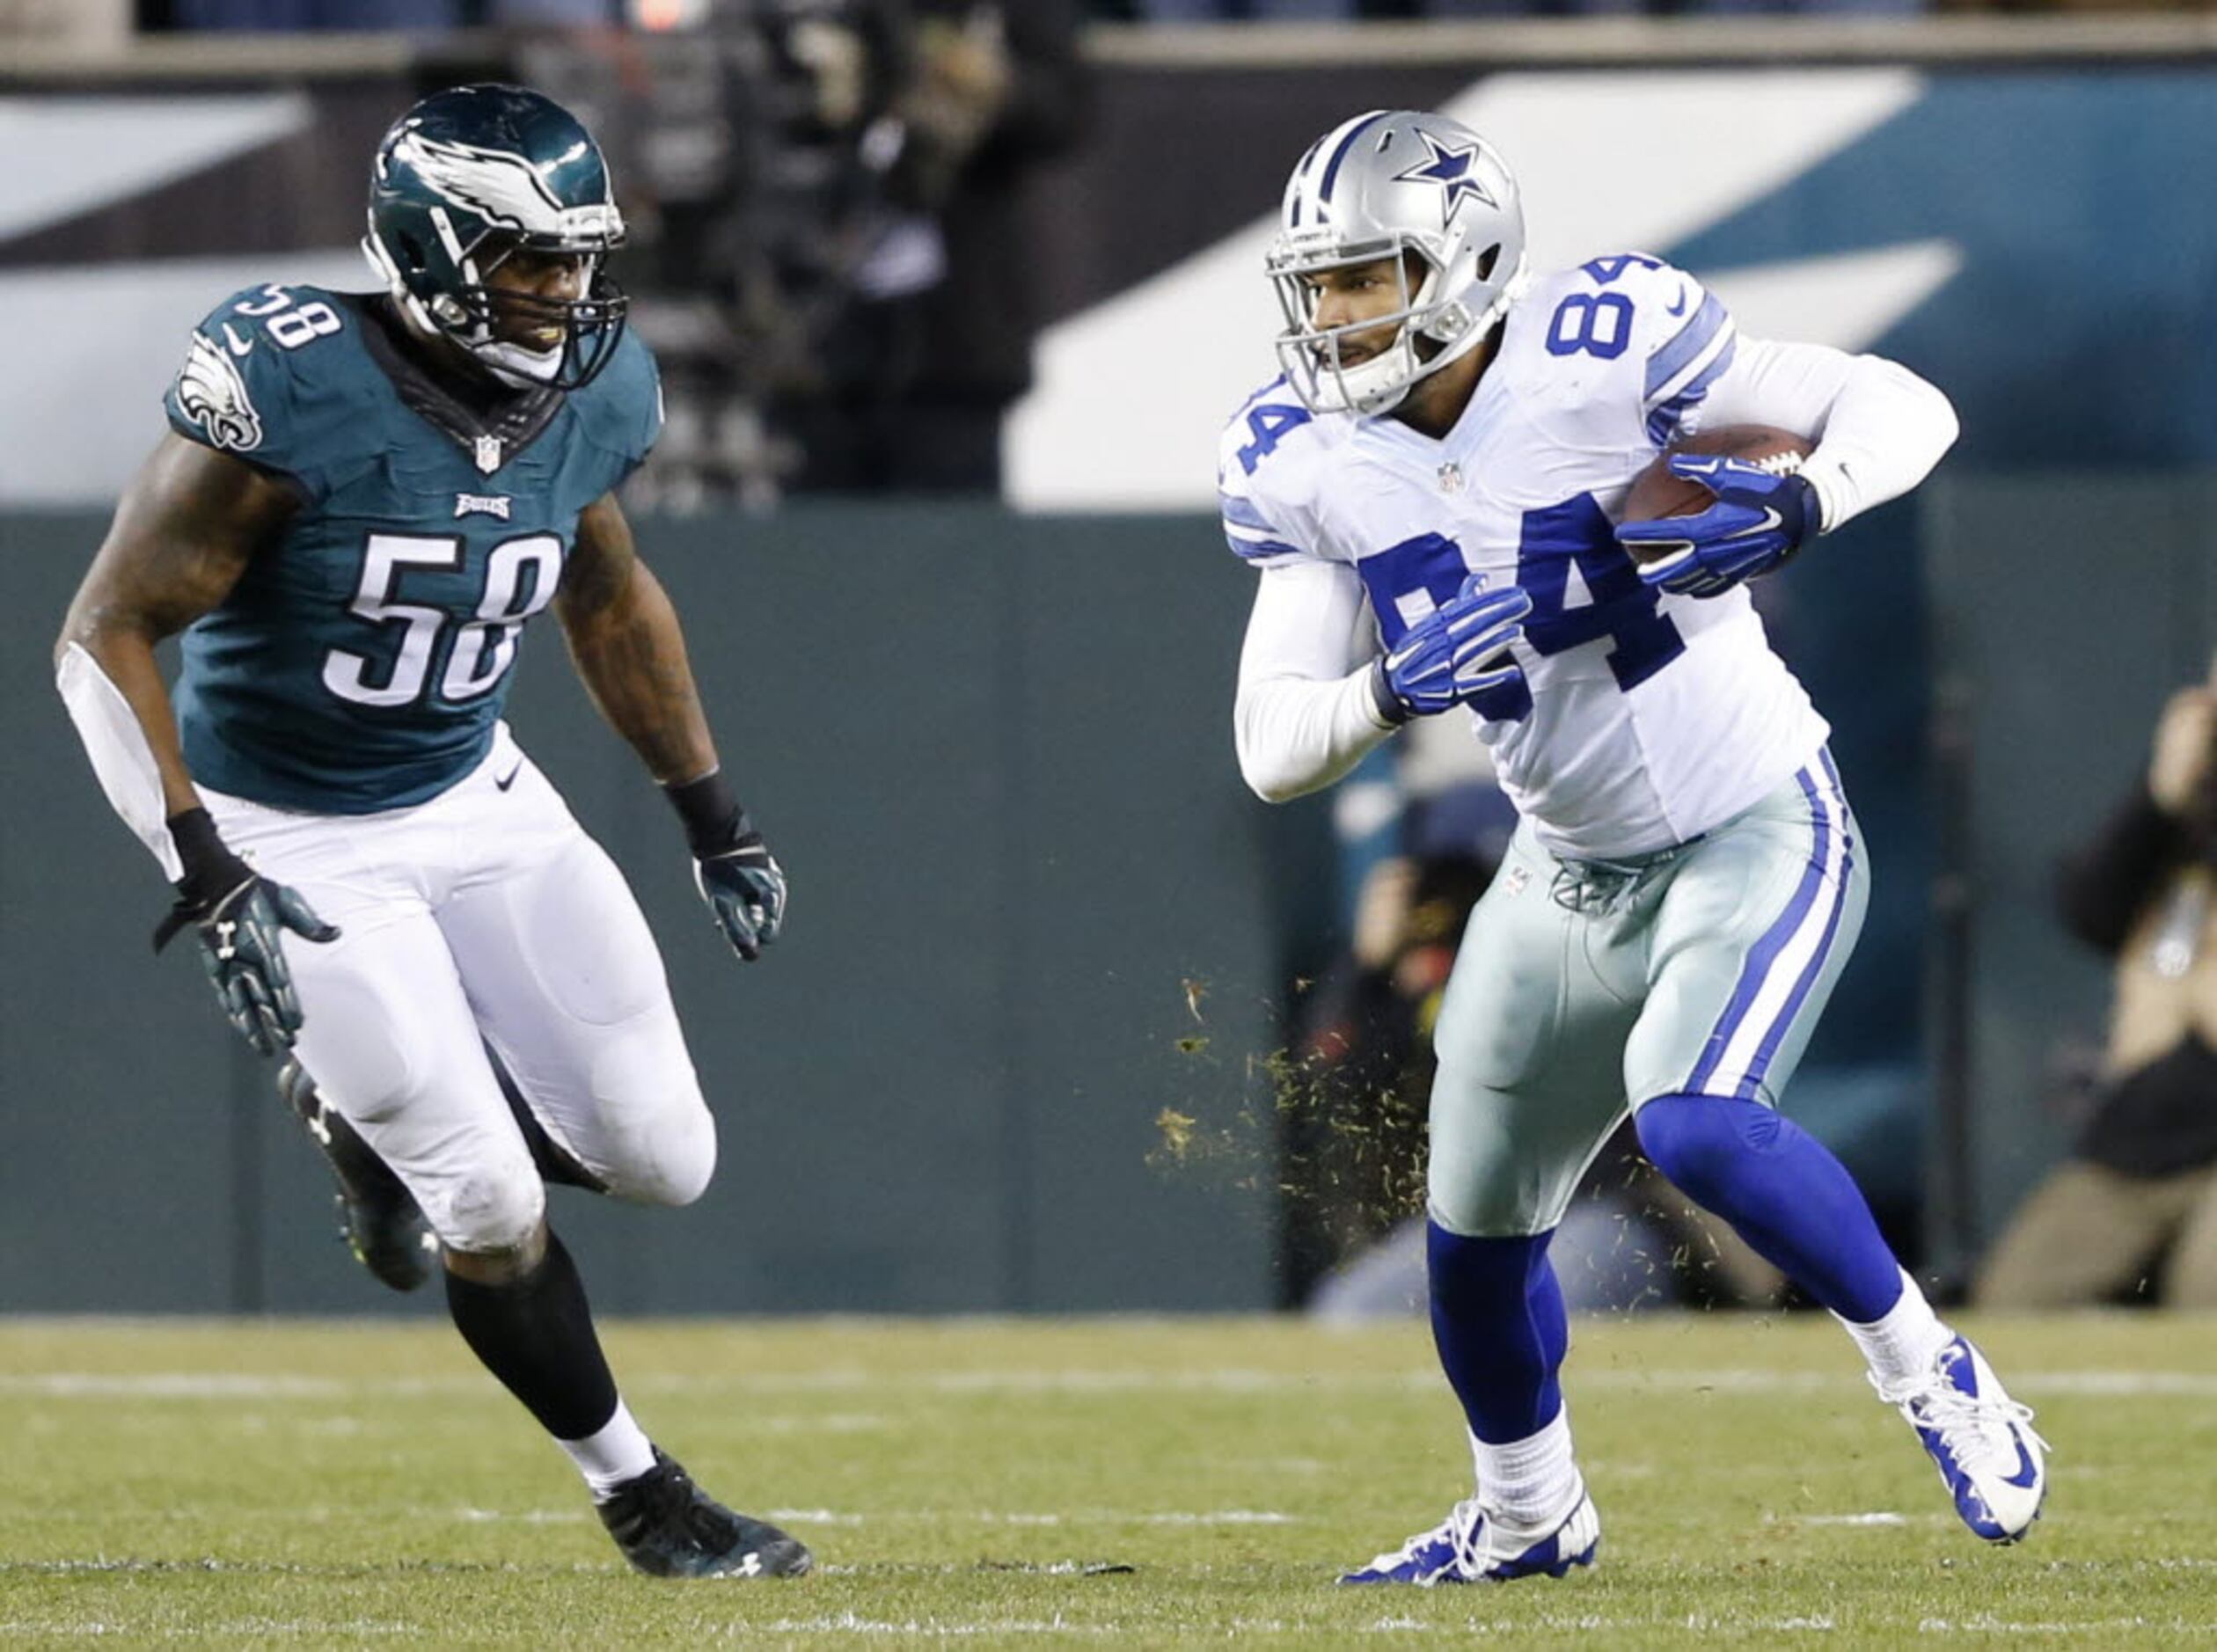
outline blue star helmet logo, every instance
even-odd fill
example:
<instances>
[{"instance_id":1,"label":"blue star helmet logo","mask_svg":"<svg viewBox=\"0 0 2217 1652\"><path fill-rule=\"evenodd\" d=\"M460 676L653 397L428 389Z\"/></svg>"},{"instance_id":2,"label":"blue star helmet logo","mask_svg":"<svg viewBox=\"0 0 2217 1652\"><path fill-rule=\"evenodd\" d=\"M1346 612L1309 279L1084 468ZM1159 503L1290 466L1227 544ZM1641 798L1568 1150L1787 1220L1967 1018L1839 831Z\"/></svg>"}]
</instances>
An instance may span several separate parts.
<instances>
[{"instance_id":1,"label":"blue star helmet logo","mask_svg":"<svg viewBox=\"0 0 2217 1652\"><path fill-rule=\"evenodd\" d=\"M1449 226L1464 199L1474 198L1490 208L1498 208L1498 201L1471 172L1481 150L1477 143L1460 148L1442 143L1430 133L1420 130L1416 133L1430 151L1429 160L1395 175L1394 181L1427 182L1438 186L1443 194L1443 229Z\"/></svg>"}]
</instances>

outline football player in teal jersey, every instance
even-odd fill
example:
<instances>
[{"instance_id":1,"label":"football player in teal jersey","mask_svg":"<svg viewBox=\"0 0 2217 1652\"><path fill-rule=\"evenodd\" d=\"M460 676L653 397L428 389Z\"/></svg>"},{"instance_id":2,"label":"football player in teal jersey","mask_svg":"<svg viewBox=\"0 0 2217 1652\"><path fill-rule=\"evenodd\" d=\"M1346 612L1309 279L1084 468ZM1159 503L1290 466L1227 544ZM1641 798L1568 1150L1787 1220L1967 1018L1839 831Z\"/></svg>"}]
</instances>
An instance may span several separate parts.
<instances>
[{"instance_id":1,"label":"football player in teal jersey","mask_svg":"<svg viewBox=\"0 0 2217 1652\"><path fill-rule=\"evenodd\" d=\"M365 249L386 286L375 295L265 286L221 304L197 330L165 404L172 430L128 487L56 644L57 682L106 795L176 884L157 945L189 930L230 1019L260 1052L291 1051L283 1085L339 1171L358 1246L388 1283L414 1283L433 1235L455 1324L470 1347L576 1462L613 1537L635 1568L658 1575L792 1575L811 1563L798 1540L710 1500L642 1431L617 1393L575 1266L545 1217L549 1175L650 1203L686 1204L706 1188L716 1139L647 925L619 874L508 732L501 713L524 623L551 606L593 698L666 792L684 829L702 893L735 950L749 961L778 935L786 879L727 781L694 687L673 604L639 557L613 490L648 455L662 420L655 369L604 267L624 230L601 150L577 120L538 93L487 84L437 93L405 113L376 151ZM182 630L182 669L172 699L153 646Z\"/></svg>"}]
</instances>

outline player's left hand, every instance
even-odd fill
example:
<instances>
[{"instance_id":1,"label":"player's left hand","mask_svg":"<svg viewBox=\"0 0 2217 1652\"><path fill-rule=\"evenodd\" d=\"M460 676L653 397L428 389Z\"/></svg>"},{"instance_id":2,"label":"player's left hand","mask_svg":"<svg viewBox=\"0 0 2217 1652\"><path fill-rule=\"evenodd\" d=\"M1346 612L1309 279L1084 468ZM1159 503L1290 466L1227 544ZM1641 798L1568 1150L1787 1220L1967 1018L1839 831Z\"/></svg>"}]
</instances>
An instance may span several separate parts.
<instances>
[{"instance_id":1,"label":"player's left hand","mask_svg":"<svg viewBox=\"0 0 2217 1652\"><path fill-rule=\"evenodd\" d=\"M696 881L724 936L743 961L755 961L780 932L787 898L787 875L757 831L748 830L727 850L695 859Z\"/></svg>"},{"instance_id":2,"label":"player's left hand","mask_svg":"<svg viewBox=\"0 0 2217 1652\"><path fill-rule=\"evenodd\" d=\"M1672 474L1709 489L1716 502L1698 514L1623 523L1615 530L1619 541L1634 553L1642 581L1669 593L1710 598L1779 567L1820 530L1822 512L1812 485L1796 473L1775 474L1755 464L1725 457L1679 454L1667 461Z\"/></svg>"}]
</instances>

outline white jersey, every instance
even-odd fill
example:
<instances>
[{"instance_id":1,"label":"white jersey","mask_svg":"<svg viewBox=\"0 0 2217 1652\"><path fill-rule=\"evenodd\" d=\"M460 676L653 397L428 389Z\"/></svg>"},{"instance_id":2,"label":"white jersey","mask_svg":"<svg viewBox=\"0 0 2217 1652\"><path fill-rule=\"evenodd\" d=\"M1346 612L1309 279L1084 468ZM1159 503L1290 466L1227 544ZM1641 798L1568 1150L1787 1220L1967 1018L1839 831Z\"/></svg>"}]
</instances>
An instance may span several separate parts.
<instances>
[{"instance_id":1,"label":"white jersey","mask_svg":"<svg viewBox=\"0 0 2217 1652\"><path fill-rule=\"evenodd\" d=\"M1692 277L1657 259L1625 254L1540 278L1507 318L1497 353L1453 429L1437 441L1392 418L1309 414L1280 380L1258 394L1230 421L1221 450L1220 491L1226 532L1234 552L1265 570L1329 564L1357 575L1375 626L1368 651L1387 648L1475 573L1489 585L1521 584L1534 600L1516 653L1525 679L1473 705L1504 789L1552 852L1582 859L1635 854L1694 837L1754 805L1815 756L1829 729L1767 639L1744 588L1708 600L1661 594L1643 584L1612 532L1631 481L1672 441L1701 427L1746 417L1745 395L1733 398L1733 420L1717 418L1715 391L1751 376L1750 350L1820 353L1824 394L1771 398L1769 421L1818 435L1846 374L1862 364L1815 347L1767 347L1739 339L1725 309ZM1902 486L1920 478L1954 434L1943 397L1890 364L1873 362L1937 400L1947 430ZM1841 519L1838 481L1818 486L1829 528Z\"/></svg>"}]
</instances>

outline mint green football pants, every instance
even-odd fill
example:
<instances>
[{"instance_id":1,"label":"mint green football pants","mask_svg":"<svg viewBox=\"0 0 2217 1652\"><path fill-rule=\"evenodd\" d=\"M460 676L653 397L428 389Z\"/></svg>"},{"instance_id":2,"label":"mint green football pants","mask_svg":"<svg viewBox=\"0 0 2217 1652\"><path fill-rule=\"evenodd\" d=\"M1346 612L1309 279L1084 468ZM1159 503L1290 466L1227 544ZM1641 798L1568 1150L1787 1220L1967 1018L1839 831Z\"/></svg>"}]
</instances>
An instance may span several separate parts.
<instances>
[{"instance_id":1,"label":"mint green football pants","mask_svg":"<svg viewBox=\"0 0 2217 1652\"><path fill-rule=\"evenodd\" d=\"M1756 806L1694 841L1622 862L1560 861L1540 846L1528 823L1518 830L1495 881L1472 916L1438 1015L1428 1177L1430 1215L1444 1228L1470 1237L1531 1236L1558 1225L1587 1166L1629 1110L1659 1096L1678 1093L1738 1097L1775 1107L1859 934L1868 901L1869 874L1862 844L1828 753L1823 754Z\"/></svg>"}]
</instances>

